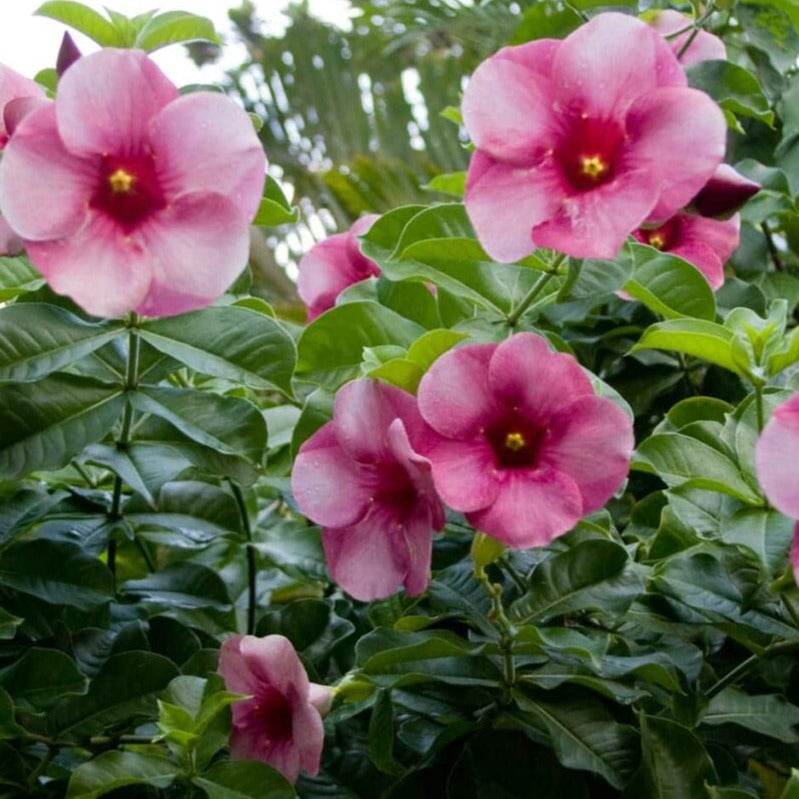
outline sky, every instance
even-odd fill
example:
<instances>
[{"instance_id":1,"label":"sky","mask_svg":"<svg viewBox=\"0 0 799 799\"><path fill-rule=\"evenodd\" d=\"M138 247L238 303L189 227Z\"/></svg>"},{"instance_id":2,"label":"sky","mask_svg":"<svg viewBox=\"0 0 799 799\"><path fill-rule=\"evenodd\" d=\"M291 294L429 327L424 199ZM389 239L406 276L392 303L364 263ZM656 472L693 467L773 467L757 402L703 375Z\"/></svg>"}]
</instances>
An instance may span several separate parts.
<instances>
[{"instance_id":1,"label":"sky","mask_svg":"<svg viewBox=\"0 0 799 799\"><path fill-rule=\"evenodd\" d=\"M227 43L220 63L198 68L189 60L182 46L170 46L156 52L153 57L172 80L178 85L215 82L225 67L240 64L244 59L244 47L236 45L226 13L228 7L239 5L237 0L129 0L83 0L84 4L102 13L104 4L129 17L156 8L161 11L174 10L190 11L210 18ZM62 24L48 18L33 16L33 12L42 4L43 0L0 0L0 62L29 77L45 67L54 66L56 56L65 28ZM284 17L280 13L289 0L255 0L258 16L264 21L267 32L280 32ZM315 15L340 24L347 24L347 0L310 0L309 6ZM97 47L84 37L71 31L81 50L87 54Z\"/></svg>"}]
</instances>

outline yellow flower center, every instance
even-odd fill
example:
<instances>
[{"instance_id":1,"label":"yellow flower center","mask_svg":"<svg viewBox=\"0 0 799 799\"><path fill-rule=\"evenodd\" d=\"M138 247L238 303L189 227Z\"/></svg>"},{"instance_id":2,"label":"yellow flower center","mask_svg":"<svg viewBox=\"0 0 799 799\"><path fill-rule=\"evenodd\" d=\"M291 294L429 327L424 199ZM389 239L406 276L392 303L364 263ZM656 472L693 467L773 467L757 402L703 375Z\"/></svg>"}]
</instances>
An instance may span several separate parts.
<instances>
[{"instance_id":1,"label":"yellow flower center","mask_svg":"<svg viewBox=\"0 0 799 799\"><path fill-rule=\"evenodd\" d=\"M662 249L665 245L665 237L661 233L657 232L652 234L648 238L648 243L652 246L658 249Z\"/></svg>"},{"instance_id":2,"label":"yellow flower center","mask_svg":"<svg viewBox=\"0 0 799 799\"><path fill-rule=\"evenodd\" d=\"M597 180L605 174L608 170L608 165L602 157L597 154L592 156L582 156L580 160L580 170L583 175L593 180Z\"/></svg>"},{"instance_id":3,"label":"yellow flower center","mask_svg":"<svg viewBox=\"0 0 799 799\"><path fill-rule=\"evenodd\" d=\"M522 434L518 432L511 432L506 435L505 442L505 447L514 452L518 452L526 446L525 440Z\"/></svg>"},{"instance_id":4,"label":"yellow flower center","mask_svg":"<svg viewBox=\"0 0 799 799\"><path fill-rule=\"evenodd\" d=\"M108 177L108 182L113 193L115 194L126 193L130 191L135 180L133 175L123 169L119 168Z\"/></svg>"}]
</instances>

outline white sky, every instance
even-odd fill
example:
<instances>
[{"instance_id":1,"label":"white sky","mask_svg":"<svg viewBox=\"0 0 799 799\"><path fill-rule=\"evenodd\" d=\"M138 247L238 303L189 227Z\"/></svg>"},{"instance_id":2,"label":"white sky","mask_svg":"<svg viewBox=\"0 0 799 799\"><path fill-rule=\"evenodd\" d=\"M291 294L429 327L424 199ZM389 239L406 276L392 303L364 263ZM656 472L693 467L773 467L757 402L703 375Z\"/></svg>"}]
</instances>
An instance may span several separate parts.
<instances>
[{"instance_id":1,"label":"white sky","mask_svg":"<svg viewBox=\"0 0 799 799\"><path fill-rule=\"evenodd\" d=\"M190 11L210 18L226 42L223 58L217 65L210 65L199 69L188 59L182 46L174 45L157 51L153 57L167 74L177 85L214 82L226 66L234 66L244 61L244 48L236 45L227 16L227 9L239 5L238 0L97 0L83 0L84 4L102 13L104 4L123 14L130 16L156 8L161 11L176 10ZM53 66L65 27L60 23L48 18L33 16L33 12L42 4L43 0L0 0L0 62L29 77L33 77L40 69ZM281 13L289 0L255 0L257 12L269 31L279 32L285 19ZM317 16L341 24L347 24L347 0L310 0L310 10ZM70 30L77 44L85 54L98 47L84 37Z\"/></svg>"}]
</instances>

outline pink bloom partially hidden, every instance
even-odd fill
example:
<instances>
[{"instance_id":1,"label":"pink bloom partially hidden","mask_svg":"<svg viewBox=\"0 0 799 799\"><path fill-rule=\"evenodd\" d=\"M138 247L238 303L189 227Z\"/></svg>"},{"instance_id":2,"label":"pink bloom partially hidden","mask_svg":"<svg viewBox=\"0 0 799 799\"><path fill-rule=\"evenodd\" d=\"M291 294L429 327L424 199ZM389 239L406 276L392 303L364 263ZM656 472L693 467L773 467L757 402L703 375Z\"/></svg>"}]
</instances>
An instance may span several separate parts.
<instances>
[{"instance_id":1,"label":"pink bloom partially hidden","mask_svg":"<svg viewBox=\"0 0 799 799\"><path fill-rule=\"evenodd\" d=\"M706 93L688 88L684 71L669 46L651 26L631 16L607 12L596 16L562 41L545 39L505 48L479 66L468 83L463 102L464 123L476 147L468 171L465 198L467 211L482 245L496 261L515 261L538 247L549 247L575 257L615 258L627 235L649 219L666 220L690 201L711 176L725 153L726 124L722 112Z\"/></svg>"},{"instance_id":2,"label":"pink bloom partially hidden","mask_svg":"<svg viewBox=\"0 0 799 799\"><path fill-rule=\"evenodd\" d=\"M5 120L6 108L16 101L27 100L33 98L39 99L44 97L44 92L41 86L17 73L4 65L0 64L0 151L4 148L9 139L13 115L10 114L8 127ZM23 247L22 241L11 229L6 221L0 218L0 255L13 255L22 251Z\"/></svg>"},{"instance_id":3,"label":"pink bloom partially hidden","mask_svg":"<svg viewBox=\"0 0 799 799\"><path fill-rule=\"evenodd\" d=\"M318 773L324 740L322 717L329 708L332 696L329 688L309 682L306 672L290 641L281 635L270 635L263 638L236 635L226 640L221 647L219 669L228 690L251 697L232 705L233 727L230 742L230 752L233 759L263 760L282 773L290 782L295 782L301 770L314 775Z\"/></svg>"},{"instance_id":4,"label":"pink bloom partially hidden","mask_svg":"<svg viewBox=\"0 0 799 799\"><path fill-rule=\"evenodd\" d=\"M221 94L199 92L183 96L142 51L107 49L76 60L62 76L56 101L30 111L20 122L6 148L0 166L0 208L9 225L23 240L30 259L55 291L68 295L92 315L116 316L132 310L152 317L174 314L208 305L223 292L246 264L249 244L248 225L258 206L265 174L265 155L246 113Z\"/></svg>"},{"instance_id":5,"label":"pink bloom partially hidden","mask_svg":"<svg viewBox=\"0 0 799 799\"><path fill-rule=\"evenodd\" d=\"M572 356L551 351L545 339L532 333L519 333L499 344L472 344L449 351L437 360L421 381L418 397L422 416L436 432L423 449L432 466L436 489L447 504L464 513L472 525L509 546L519 548L543 545L572 528L583 515L600 508L616 491L626 476L633 445L632 421L616 404L595 394L590 380Z\"/></svg>"},{"instance_id":6,"label":"pink bloom partially hidden","mask_svg":"<svg viewBox=\"0 0 799 799\"><path fill-rule=\"evenodd\" d=\"M377 218L376 213L359 218L347 232L332 235L314 246L300 259L297 286L299 295L307 307L307 322L311 321L333 306L339 294L348 287L367 278L380 273L378 265L363 255L360 251L357 237L366 233Z\"/></svg>"},{"instance_id":7,"label":"pink bloom partially hidden","mask_svg":"<svg viewBox=\"0 0 799 799\"><path fill-rule=\"evenodd\" d=\"M679 257L693 265L703 274L714 291L724 284L724 265L739 244L740 218L737 214L730 219L720 220L679 212L665 222L655 227L641 228L632 233L637 240Z\"/></svg>"},{"instance_id":8,"label":"pink bloom partially hidden","mask_svg":"<svg viewBox=\"0 0 799 799\"><path fill-rule=\"evenodd\" d=\"M686 67L706 60L726 60L726 49L722 39L706 31L700 29L692 39L693 30L685 30L692 22L691 18L673 9L657 10L649 20L653 28L663 36L683 30L681 34L667 40L671 48L682 64ZM690 42L685 50L681 52L689 40Z\"/></svg>"},{"instance_id":9,"label":"pink bloom partially hidden","mask_svg":"<svg viewBox=\"0 0 799 799\"><path fill-rule=\"evenodd\" d=\"M351 596L364 601L386 597L403 585L410 596L423 592L429 580L433 531L444 527L443 507L435 491L429 461L417 453L416 444L427 439L432 432L422 420L414 397L398 388L370 379L353 381L339 390L335 400L333 420L318 430L299 450L292 473L292 490L300 511L323 528L323 545L330 574Z\"/></svg>"},{"instance_id":10,"label":"pink bloom partially hidden","mask_svg":"<svg viewBox=\"0 0 799 799\"><path fill-rule=\"evenodd\" d=\"M799 519L799 483L796 466L799 449L799 394L796 394L774 410L756 445L756 465L759 482L770 503L784 514Z\"/></svg>"},{"instance_id":11,"label":"pink bloom partially hidden","mask_svg":"<svg viewBox=\"0 0 799 799\"><path fill-rule=\"evenodd\" d=\"M691 201L690 206L703 216L718 218L728 218L742 206L761 189L760 184L750 180L739 173L728 164L721 164L707 183Z\"/></svg>"}]
</instances>

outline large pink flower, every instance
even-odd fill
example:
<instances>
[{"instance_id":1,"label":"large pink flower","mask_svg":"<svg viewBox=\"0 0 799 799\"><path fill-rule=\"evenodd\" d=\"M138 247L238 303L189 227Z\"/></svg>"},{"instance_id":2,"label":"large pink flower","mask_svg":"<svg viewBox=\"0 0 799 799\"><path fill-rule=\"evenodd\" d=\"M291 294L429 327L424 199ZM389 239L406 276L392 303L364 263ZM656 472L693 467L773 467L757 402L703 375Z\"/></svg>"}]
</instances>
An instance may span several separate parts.
<instances>
[{"instance_id":1,"label":"large pink flower","mask_svg":"<svg viewBox=\"0 0 799 799\"><path fill-rule=\"evenodd\" d=\"M133 310L151 316L169 315L204 306L218 297L246 264L248 253L248 225L258 206L264 178L265 156L246 112L216 92L179 95L177 89L142 51L108 49L78 59L63 75L55 102L31 111L18 125L0 164L0 207L11 228L22 238L32 261L56 292L67 294L91 314L114 316Z\"/></svg>"},{"instance_id":2,"label":"large pink flower","mask_svg":"<svg viewBox=\"0 0 799 799\"><path fill-rule=\"evenodd\" d=\"M597 396L588 377L571 355L552 352L544 338L531 333L518 333L500 344L472 344L449 351L437 360L421 381L418 397L421 414L435 432L421 449L432 464L435 486L444 501L454 509L465 512L470 524L510 546L520 548L543 545L569 530L584 514L599 509L613 494L626 476L633 444L632 420L610 400Z\"/></svg>"},{"instance_id":3,"label":"large pink flower","mask_svg":"<svg viewBox=\"0 0 799 799\"><path fill-rule=\"evenodd\" d=\"M667 40L676 57L688 43L688 47L679 56L680 62L686 67L707 60L726 60L726 47L720 38L706 31L700 29L696 34L691 30L685 30L693 23L691 18L673 9L656 10L648 21L657 32L664 36L680 31L684 32Z\"/></svg>"},{"instance_id":4,"label":"large pink flower","mask_svg":"<svg viewBox=\"0 0 799 799\"><path fill-rule=\"evenodd\" d=\"M433 530L440 530L444 523L443 508L433 485L429 461L415 452L416 443L427 438L431 432L420 416L414 397L399 389L369 378L346 384L336 395L333 420L316 432L299 450L292 473L292 490L300 511L323 528L323 544L331 577L355 598L366 601L391 595L402 584L410 596L423 592L429 580Z\"/></svg>"},{"instance_id":5,"label":"large pink flower","mask_svg":"<svg viewBox=\"0 0 799 799\"><path fill-rule=\"evenodd\" d=\"M230 742L231 757L235 759L249 759L265 761L281 772L291 782L295 782L301 769L313 775L318 773L324 740L322 717L329 708L332 696L330 688L309 682L306 672L290 641L281 635L270 635L263 638L236 635L226 640L221 647L219 669L229 690L237 693L246 694L250 697L232 705L233 727Z\"/></svg>"},{"instance_id":6,"label":"large pink flower","mask_svg":"<svg viewBox=\"0 0 799 799\"><path fill-rule=\"evenodd\" d=\"M640 228L633 233L634 237L640 241L677 256L692 264L703 274L714 291L724 284L724 265L739 244L740 218L737 214L726 220L720 220L679 212L665 222L655 227Z\"/></svg>"},{"instance_id":7,"label":"large pink flower","mask_svg":"<svg viewBox=\"0 0 799 799\"><path fill-rule=\"evenodd\" d=\"M371 214L359 218L347 232L332 235L315 245L300 259L297 286L299 295L307 307L307 321L310 322L322 313L335 305L336 298L346 288L369 277L381 273L378 265L363 255L360 251L357 237L366 233L379 215Z\"/></svg>"},{"instance_id":8,"label":"large pink flower","mask_svg":"<svg viewBox=\"0 0 799 799\"><path fill-rule=\"evenodd\" d=\"M684 71L668 45L652 27L633 17L607 12L595 17L562 41L544 39L504 49L478 67L467 86L463 102L464 123L476 147L467 176L465 204L480 241L491 256L498 261L515 261L538 247L549 247L576 257L614 258L627 235L651 217L663 221L687 204L709 178L724 155L726 126L722 112L705 93L687 87Z\"/></svg>"}]
</instances>

